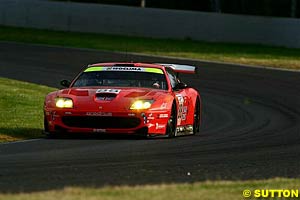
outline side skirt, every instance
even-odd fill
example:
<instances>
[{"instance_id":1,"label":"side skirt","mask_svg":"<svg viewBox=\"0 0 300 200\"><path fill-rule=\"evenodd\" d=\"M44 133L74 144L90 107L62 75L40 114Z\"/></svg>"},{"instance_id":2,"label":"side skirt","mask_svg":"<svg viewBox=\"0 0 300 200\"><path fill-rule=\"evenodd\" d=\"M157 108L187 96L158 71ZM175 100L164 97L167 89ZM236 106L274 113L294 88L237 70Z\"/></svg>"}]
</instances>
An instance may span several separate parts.
<instances>
[{"instance_id":1,"label":"side skirt","mask_svg":"<svg viewBox=\"0 0 300 200\"><path fill-rule=\"evenodd\" d=\"M187 125L185 126L178 126L177 129L175 137L176 136L192 135L193 133L193 125Z\"/></svg>"}]
</instances>

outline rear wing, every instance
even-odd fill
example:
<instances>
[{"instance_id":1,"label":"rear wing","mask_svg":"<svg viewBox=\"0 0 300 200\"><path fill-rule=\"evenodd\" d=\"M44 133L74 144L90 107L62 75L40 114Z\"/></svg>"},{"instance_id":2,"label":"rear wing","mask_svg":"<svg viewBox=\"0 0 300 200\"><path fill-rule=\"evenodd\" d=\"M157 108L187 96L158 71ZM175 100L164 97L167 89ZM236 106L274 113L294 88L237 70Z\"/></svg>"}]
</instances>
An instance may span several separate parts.
<instances>
[{"instance_id":1,"label":"rear wing","mask_svg":"<svg viewBox=\"0 0 300 200\"><path fill-rule=\"evenodd\" d=\"M155 64L161 65L166 67L170 67L174 72L179 73L192 74L196 74L197 72L197 67L195 66L186 65L178 64L169 64L161 63L157 63Z\"/></svg>"}]
</instances>

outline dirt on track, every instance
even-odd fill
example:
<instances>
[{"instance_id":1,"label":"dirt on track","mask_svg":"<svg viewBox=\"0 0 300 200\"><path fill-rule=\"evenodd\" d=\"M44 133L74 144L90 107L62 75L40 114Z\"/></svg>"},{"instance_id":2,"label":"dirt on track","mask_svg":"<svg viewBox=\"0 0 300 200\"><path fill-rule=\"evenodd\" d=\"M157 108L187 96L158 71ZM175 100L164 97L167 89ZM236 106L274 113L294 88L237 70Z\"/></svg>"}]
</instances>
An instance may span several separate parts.
<instances>
[{"instance_id":1,"label":"dirt on track","mask_svg":"<svg viewBox=\"0 0 300 200\"><path fill-rule=\"evenodd\" d=\"M173 139L142 139L123 137L95 137L52 139L44 139L5 144L0 144L0 192L27 192L54 189L58 189L69 186L75 186L94 187L108 185L124 185L191 182L207 180L229 180L262 179L277 177L300 177L300 73L243 67L239 66L178 59L172 59L107 52L9 43L1 42L0 47L0 76L57 87L60 79L70 79L84 66L91 63L110 61L159 62L191 64L199 66L199 73L195 76L191 75L182 77L185 82L199 90L203 99L203 125L200 133L194 136L180 137Z\"/></svg>"}]
</instances>

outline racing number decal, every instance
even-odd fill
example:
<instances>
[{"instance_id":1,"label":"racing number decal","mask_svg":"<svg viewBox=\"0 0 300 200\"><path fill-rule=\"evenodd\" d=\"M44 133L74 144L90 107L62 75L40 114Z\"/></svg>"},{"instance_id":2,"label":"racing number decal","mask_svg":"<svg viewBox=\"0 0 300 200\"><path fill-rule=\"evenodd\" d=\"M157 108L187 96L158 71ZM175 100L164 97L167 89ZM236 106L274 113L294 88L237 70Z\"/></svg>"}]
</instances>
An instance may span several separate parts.
<instances>
[{"instance_id":1,"label":"racing number decal","mask_svg":"<svg viewBox=\"0 0 300 200\"><path fill-rule=\"evenodd\" d=\"M177 94L176 97L178 101L178 109L177 124L180 125L181 125L181 122L186 120L187 110L187 106L184 105L185 99L183 95L179 94Z\"/></svg>"}]
</instances>

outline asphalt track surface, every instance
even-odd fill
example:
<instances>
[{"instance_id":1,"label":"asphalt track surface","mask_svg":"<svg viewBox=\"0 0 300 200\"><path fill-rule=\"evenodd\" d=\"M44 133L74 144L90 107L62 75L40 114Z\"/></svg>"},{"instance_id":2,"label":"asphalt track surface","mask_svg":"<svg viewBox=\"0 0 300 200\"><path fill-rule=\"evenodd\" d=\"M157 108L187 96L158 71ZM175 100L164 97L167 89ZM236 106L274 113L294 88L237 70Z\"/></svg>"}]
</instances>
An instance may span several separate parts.
<instances>
[{"instance_id":1,"label":"asphalt track surface","mask_svg":"<svg viewBox=\"0 0 300 200\"><path fill-rule=\"evenodd\" d=\"M195 87L201 92L204 108L203 112L204 116L201 132L194 136L180 137L173 139L143 139L123 137L93 137L31 140L19 143L0 144L0 192L28 192L62 188L70 186L97 187L108 185L124 185L174 183L180 183L210 180L228 180L263 179L277 177L300 177L300 73L243 67L230 65L208 63L197 61L192 61L129 55L118 53L27 45L1 42L0 47L0 76L57 87L60 79L71 78L84 66L90 63L109 61L166 62L193 64L199 66L199 75L183 76L187 83Z\"/></svg>"}]
</instances>

